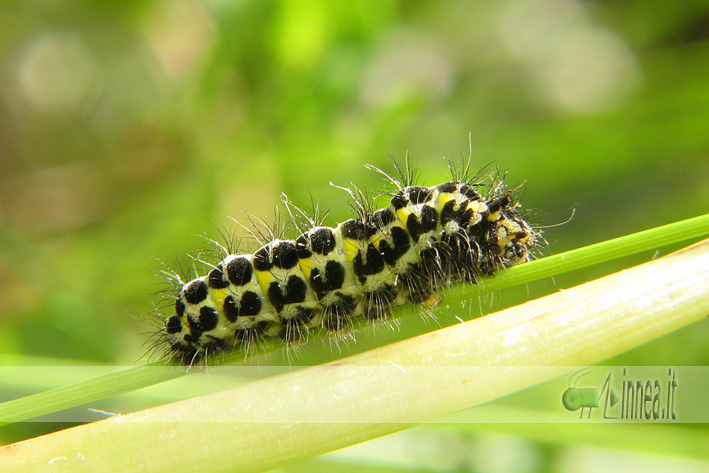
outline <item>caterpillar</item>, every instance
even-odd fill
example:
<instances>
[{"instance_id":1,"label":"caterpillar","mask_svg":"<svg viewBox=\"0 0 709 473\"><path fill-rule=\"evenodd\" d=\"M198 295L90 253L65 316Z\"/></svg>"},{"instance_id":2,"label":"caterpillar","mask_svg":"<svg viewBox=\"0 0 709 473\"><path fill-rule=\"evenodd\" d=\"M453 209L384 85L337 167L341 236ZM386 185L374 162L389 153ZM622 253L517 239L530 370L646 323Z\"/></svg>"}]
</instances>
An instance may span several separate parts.
<instances>
[{"instance_id":1,"label":"caterpillar","mask_svg":"<svg viewBox=\"0 0 709 473\"><path fill-rule=\"evenodd\" d=\"M481 276L530 260L542 237L525 219L514 190L507 187L502 176L496 171L482 179L483 171L470 177L470 159L461 171L448 161L452 180L432 187L416 185L414 173L407 158L404 169L394 161L396 178L373 166L366 166L383 176L388 184L389 206L377 210L366 192L356 187L344 189L357 216L330 228L285 200L292 224L301 234L294 240L261 234L260 247L253 253L241 254L218 245L222 257L215 263L207 263L209 271L204 275L185 282L174 273L177 290L166 295L175 311L166 317L160 315L158 341L177 362L190 365L213 354L238 349L248 350L253 343L275 338L290 346L306 341L311 332L318 331L336 336L345 333L356 318L375 321L386 319L393 307L409 302L425 310L433 309L440 301L439 289L456 282L476 283Z\"/></svg>"}]
</instances>

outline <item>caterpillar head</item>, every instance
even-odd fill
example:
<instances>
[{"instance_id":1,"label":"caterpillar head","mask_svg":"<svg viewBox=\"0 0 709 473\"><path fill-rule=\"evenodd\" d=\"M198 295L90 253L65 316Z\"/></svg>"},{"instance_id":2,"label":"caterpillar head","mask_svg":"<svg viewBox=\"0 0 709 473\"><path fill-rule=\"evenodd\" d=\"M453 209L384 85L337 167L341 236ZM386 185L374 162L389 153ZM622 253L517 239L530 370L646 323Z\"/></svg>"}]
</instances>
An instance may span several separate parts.
<instances>
[{"instance_id":1,"label":"caterpillar head","mask_svg":"<svg viewBox=\"0 0 709 473\"><path fill-rule=\"evenodd\" d=\"M491 247L497 254L502 266L507 267L528 261L530 258L530 252L535 246L537 242L538 234L519 214L514 208L509 208L501 211L499 220L494 223L488 233L487 240Z\"/></svg>"}]
</instances>

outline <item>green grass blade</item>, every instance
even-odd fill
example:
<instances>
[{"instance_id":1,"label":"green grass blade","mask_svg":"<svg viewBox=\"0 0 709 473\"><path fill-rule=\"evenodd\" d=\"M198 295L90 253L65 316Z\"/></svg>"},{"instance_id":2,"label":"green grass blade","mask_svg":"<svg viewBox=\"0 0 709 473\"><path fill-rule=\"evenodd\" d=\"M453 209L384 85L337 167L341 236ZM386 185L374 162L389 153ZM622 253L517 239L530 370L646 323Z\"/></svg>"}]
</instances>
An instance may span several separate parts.
<instances>
[{"instance_id":1,"label":"green grass blade","mask_svg":"<svg viewBox=\"0 0 709 473\"><path fill-rule=\"evenodd\" d=\"M35 471L51 462L57 471L149 472L198 471L208 466L209 472L251 472L268 470L389 433L509 394L515 391L566 373L570 366L594 364L697 321L709 315L709 239L668 256L497 313L429 333L322 366L316 366L202 396L82 426L4 447L0 452L0 472ZM350 374L364 367L370 367L366 378L353 378ZM308 423L291 419L311 419Z\"/></svg>"},{"instance_id":2,"label":"green grass blade","mask_svg":"<svg viewBox=\"0 0 709 473\"><path fill-rule=\"evenodd\" d=\"M52 389L33 395L27 396L0 404L0 426L46 414L128 392L185 375L185 370L175 366L161 369L155 368L156 364L149 364L109 374L63 387Z\"/></svg>"},{"instance_id":3,"label":"green grass blade","mask_svg":"<svg viewBox=\"0 0 709 473\"><path fill-rule=\"evenodd\" d=\"M709 214L700 216L643 231L542 258L522 265L509 268L502 272L496 273L495 277L482 280L479 284L473 286L459 285L451 288L445 294L447 300L453 302L496 291L597 264L675 243L701 237L709 233Z\"/></svg>"},{"instance_id":4,"label":"green grass blade","mask_svg":"<svg viewBox=\"0 0 709 473\"><path fill-rule=\"evenodd\" d=\"M477 285L459 284L445 291L444 296L447 303L467 299L506 288L559 274L579 268L709 234L709 214L674 223L536 260L498 273L492 278L483 279ZM184 368L166 368L156 375L157 368L161 362L120 372L13 400L0 404L0 426L54 412L152 385L188 374ZM225 355L220 362L227 363L242 360L244 355L236 352ZM394 310L394 317L411 313L409 308L401 307ZM264 350L278 350L279 344L265 345Z\"/></svg>"}]
</instances>

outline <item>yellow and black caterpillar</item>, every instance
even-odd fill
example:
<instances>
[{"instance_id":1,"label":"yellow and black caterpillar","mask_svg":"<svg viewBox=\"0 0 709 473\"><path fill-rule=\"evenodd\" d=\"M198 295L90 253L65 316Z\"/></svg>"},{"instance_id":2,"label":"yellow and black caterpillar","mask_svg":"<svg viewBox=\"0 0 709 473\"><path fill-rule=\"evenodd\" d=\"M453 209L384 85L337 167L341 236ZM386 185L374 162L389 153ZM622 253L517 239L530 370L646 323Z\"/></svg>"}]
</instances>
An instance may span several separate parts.
<instances>
[{"instance_id":1,"label":"yellow and black caterpillar","mask_svg":"<svg viewBox=\"0 0 709 473\"><path fill-rule=\"evenodd\" d=\"M372 212L362 192L349 190L359 215L332 228L318 225L313 219L296 240L272 238L252 254L225 254L222 260L212 265L208 274L185 283L179 278L180 294L172 294L175 312L166 318L160 332L161 343L167 342L171 356L188 365L213 353L237 349L265 338L277 337L289 345L304 341L310 331L319 330L336 335L347 329L355 317L377 320L386 318L392 307L411 302L429 310L438 304L440 297L437 292L441 287L460 281L475 283L479 276L527 261L541 238L541 231L533 228L523 217L519 204L498 173L491 175L486 183L467 177L467 167L461 175L451 166L453 181L429 187L415 185L408 165L403 171L395 164L399 180L376 168L394 187L389 206Z\"/></svg>"}]
</instances>

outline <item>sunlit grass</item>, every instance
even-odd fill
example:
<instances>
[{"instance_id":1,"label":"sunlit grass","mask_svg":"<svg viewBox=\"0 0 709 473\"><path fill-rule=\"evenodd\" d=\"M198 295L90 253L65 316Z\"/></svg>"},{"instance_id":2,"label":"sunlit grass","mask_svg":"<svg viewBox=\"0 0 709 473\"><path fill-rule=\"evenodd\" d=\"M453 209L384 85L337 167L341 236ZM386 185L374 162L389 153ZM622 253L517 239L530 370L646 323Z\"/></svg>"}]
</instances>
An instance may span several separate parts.
<instances>
[{"instance_id":1,"label":"sunlit grass","mask_svg":"<svg viewBox=\"0 0 709 473\"><path fill-rule=\"evenodd\" d=\"M137 462L151 465L152 471L173 471L177 467L194 468L208 459L211 471L263 471L392 432L499 397L568 372L570 366L596 363L703 318L709 308L706 272L709 242L705 242L637 267L494 314L389 345L327 365L308 368L234 388L60 432L3 451L0 462L12 469L19 461L41 463L78 445L82 456L63 455L69 468L100 465L103 471L122 471ZM167 431L172 438L190 438L191 455L185 459L181 443L161 440ZM271 445L269 449L254 449L254 445Z\"/></svg>"},{"instance_id":2,"label":"sunlit grass","mask_svg":"<svg viewBox=\"0 0 709 473\"><path fill-rule=\"evenodd\" d=\"M520 349L520 359L515 361L514 352L506 349L497 356L507 364L539 365L524 371L524 377L517 371L514 383L508 379L496 390L494 383L485 386L483 394L471 393L462 405L448 400L422 411L422 405L396 422L396 426L382 429L383 424L376 422L371 428L348 434L336 433L336 439L345 438L357 442L365 438L372 438L396 430L406 425L437 417L443 414L490 399L563 373L563 365L574 365L594 363L614 354L619 353L668 331L684 325L689 319L694 320L697 316L691 311L702 310L703 289L699 287L695 296L695 307L688 312L672 307L657 307L660 312L681 310L676 317L664 318L654 326L648 323L656 314L650 313L640 317L630 308L624 316L629 326L612 336L604 332L603 327L598 324L596 337L587 330L584 336L588 342L586 347L577 347L578 339L563 347L568 352L561 358L557 359L550 355L557 352L546 347L539 352L542 358L529 357L529 353L535 353L534 343L538 336L529 340L527 346ZM446 299L452 302L549 276L621 256L700 236L709 232L709 215L700 217L657 228L535 261L509 269L476 285L461 285L448 289L445 293ZM166 367L158 370L153 366L144 366L113 373L69 386L55 389L5 403L0 406L0 419L5 423L21 420L114 395L127 392L186 374L185 369L180 367ZM356 366L364 360L367 365L372 363L376 365L390 363L394 360L405 365L412 363L419 365L437 350L441 350L441 358L434 358L434 365L444 365L450 361L449 355L455 352L455 341L471 337L469 346L483 345L489 350L500 339L500 335L494 335L485 330L498 331L503 328L496 325L499 320L505 320L505 316L493 314L491 316L451 327L362 354L336 363L337 366ZM260 388L259 396L272 395L289 391L289 384L281 385L282 381L299 386L322 386L322 372L303 369L288 376L273 378L275 386ZM265 465L275 465L294 455L304 458L335 448L331 441L320 444L316 443L300 446L299 452L286 453L283 459L270 460L262 458L262 463L256 462L256 472ZM390 385L389 375L381 380L381 386L375 380L373 388L379 392L400 392L404 396L400 389L406 390L406 396L414 396L413 391L397 383ZM523 321L530 317L525 305L502 312L511 314L511 320ZM452 333L452 338L439 342L438 348L423 347L431 338L435 339L439 333ZM330 412L324 403L321 407L324 414L343 410L343 403L334 403ZM569 309L568 302L561 304L561 314L574 314L583 309ZM248 392L250 384L237 389L246 389L245 394L235 394L236 398L250 399ZM200 411L211 406L212 400L202 403L196 398ZM488 365L491 359L477 359L472 365ZM332 387L325 386L323 393L315 396L328 397L327 393ZM585 303L580 306L594 312L593 304ZM556 336L570 336L564 327ZM643 276L653 281L653 269ZM465 334L469 324L475 324L471 333ZM171 412L168 404L165 421L170 419ZM130 421L130 416L121 416L121 423ZM425 383L436 385L428 374ZM228 435L217 427L216 435ZM419 395L425 396L430 386L426 387ZM568 290L556 295L568 297ZM280 435L263 431L260 435ZM599 342L603 337L608 337L608 343ZM440 393L444 388L430 387ZM662 258L655 263L662 263L669 258ZM180 426L193 425L189 423L176 424ZM394 316L402 316L399 309ZM551 340L550 336L543 336L544 340ZM553 301L549 306L550 310L554 309ZM311 433L317 438L323 434ZM151 423L151 428L161 425ZM486 330L485 324L493 324ZM562 365L555 371L554 365ZM416 358L425 353L425 358ZM228 362L228 355L222 362ZM220 415L218 410L212 415ZM697 247L706 248L706 244ZM700 264L696 258L694 264ZM274 424L256 424L270 426ZM349 440L339 446L345 446ZM601 316L607 312L605 308ZM627 275L632 280L634 276ZM526 329L520 335L527 333Z\"/></svg>"}]
</instances>

